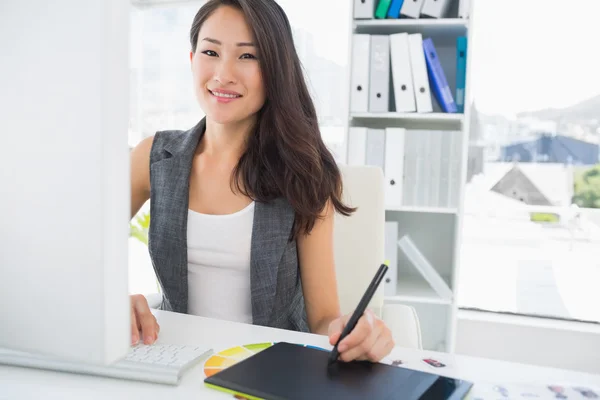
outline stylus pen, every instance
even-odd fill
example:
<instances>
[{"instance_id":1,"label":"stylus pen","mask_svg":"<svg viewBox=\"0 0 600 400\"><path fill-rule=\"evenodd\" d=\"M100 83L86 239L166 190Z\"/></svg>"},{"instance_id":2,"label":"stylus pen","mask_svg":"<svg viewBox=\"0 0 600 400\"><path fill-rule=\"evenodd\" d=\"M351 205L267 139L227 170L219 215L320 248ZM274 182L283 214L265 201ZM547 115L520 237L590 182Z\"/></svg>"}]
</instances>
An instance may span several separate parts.
<instances>
[{"instance_id":1,"label":"stylus pen","mask_svg":"<svg viewBox=\"0 0 600 400\"><path fill-rule=\"evenodd\" d=\"M379 268L355 310L350 319L344 328L339 338L330 353L329 360L329 364L333 363L339 358L338 345L355 327L358 321L365 311L372 298L389 267L384 263Z\"/></svg>"}]
</instances>

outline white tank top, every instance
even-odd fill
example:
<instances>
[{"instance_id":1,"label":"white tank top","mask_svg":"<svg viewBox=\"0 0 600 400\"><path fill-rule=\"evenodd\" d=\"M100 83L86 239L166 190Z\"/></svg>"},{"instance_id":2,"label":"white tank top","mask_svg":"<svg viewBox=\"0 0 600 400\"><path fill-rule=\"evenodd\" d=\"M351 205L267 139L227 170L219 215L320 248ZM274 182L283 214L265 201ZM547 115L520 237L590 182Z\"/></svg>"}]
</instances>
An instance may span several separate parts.
<instances>
[{"instance_id":1,"label":"white tank top","mask_svg":"<svg viewBox=\"0 0 600 400\"><path fill-rule=\"evenodd\" d=\"M254 212L254 201L246 207L234 214L220 215L210 215L188 210L187 240L188 244L188 314L246 323L252 323L250 275L250 262L251 242Z\"/></svg>"}]
</instances>

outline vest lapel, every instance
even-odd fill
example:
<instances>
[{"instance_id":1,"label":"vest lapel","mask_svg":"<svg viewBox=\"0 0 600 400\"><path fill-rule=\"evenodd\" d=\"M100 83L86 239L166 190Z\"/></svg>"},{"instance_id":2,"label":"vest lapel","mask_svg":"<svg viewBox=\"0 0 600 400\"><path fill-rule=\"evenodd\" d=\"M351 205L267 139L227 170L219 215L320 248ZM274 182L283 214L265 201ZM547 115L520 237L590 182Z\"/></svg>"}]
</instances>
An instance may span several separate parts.
<instances>
[{"instance_id":1,"label":"vest lapel","mask_svg":"<svg viewBox=\"0 0 600 400\"><path fill-rule=\"evenodd\" d=\"M198 143L205 129L205 119L182 136L176 135L164 146L165 158L151 165L152 182L151 221L151 233L152 243L149 243L156 269L161 271L160 277L167 304L166 308L179 313L186 313L188 306L187 255L187 221L189 202L189 181L193 158Z\"/></svg>"},{"instance_id":2,"label":"vest lapel","mask_svg":"<svg viewBox=\"0 0 600 400\"><path fill-rule=\"evenodd\" d=\"M268 325L271 320L273 307L276 296L278 268L284 251L288 243L294 220L294 211L284 199L280 198L267 203L257 202L255 206L251 250L251 294L253 318L253 323L257 325Z\"/></svg>"}]
</instances>

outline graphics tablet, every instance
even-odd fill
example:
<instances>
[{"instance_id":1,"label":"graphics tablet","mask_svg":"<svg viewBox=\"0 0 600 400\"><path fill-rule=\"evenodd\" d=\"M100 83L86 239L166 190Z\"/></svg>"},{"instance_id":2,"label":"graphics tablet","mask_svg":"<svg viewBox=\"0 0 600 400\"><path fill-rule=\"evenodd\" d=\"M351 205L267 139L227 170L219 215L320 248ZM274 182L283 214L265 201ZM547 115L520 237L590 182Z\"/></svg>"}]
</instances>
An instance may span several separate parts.
<instances>
[{"instance_id":1,"label":"graphics tablet","mask_svg":"<svg viewBox=\"0 0 600 400\"><path fill-rule=\"evenodd\" d=\"M332 399L359 400L369 399L444 400L458 400L464 398L472 386L471 382L444 377L429 373L392 366L386 364L357 361L351 362L337 362L328 367L329 352L309 347L283 342L278 343L240 362L209 377L204 380L206 386L219 390L253 399L293 400L308 399Z\"/></svg>"}]
</instances>

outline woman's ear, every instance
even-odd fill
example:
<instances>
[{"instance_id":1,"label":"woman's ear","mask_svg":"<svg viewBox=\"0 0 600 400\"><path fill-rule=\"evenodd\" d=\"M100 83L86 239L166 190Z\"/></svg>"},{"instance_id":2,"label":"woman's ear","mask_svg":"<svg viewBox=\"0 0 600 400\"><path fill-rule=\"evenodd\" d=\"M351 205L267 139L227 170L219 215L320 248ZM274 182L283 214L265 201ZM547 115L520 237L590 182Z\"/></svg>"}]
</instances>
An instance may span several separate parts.
<instances>
[{"instance_id":1,"label":"woman's ear","mask_svg":"<svg viewBox=\"0 0 600 400\"><path fill-rule=\"evenodd\" d=\"M193 61L193 57L194 53L193 51L190 51L190 62L192 62Z\"/></svg>"}]
</instances>

